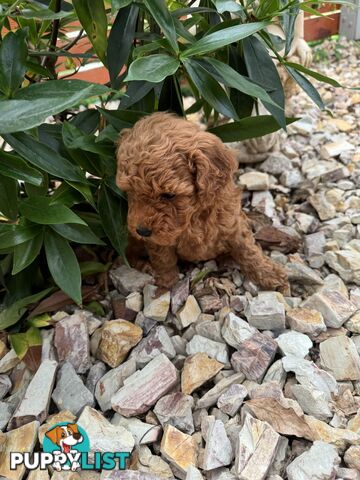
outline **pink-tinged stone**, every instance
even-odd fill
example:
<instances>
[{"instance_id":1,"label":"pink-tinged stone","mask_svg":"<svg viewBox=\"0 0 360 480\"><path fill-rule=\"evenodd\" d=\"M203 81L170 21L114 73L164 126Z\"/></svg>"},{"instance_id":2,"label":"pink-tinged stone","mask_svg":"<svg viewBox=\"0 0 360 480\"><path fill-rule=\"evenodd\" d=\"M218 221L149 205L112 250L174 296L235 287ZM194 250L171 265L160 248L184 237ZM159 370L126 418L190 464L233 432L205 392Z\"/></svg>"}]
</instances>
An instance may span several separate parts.
<instances>
[{"instance_id":1,"label":"pink-tinged stone","mask_svg":"<svg viewBox=\"0 0 360 480\"><path fill-rule=\"evenodd\" d=\"M183 474L185 474L190 465L196 466L197 462L197 449L195 439L191 436L183 433L171 425L167 425L164 430L164 434L162 440L160 450L163 456Z\"/></svg>"},{"instance_id":2,"label":"pink-tinged stone","mask_svg":"<svg viewBox=\"0 0 360 480\"><path fill-rule=\"evenodd\" d=\"M244 341L237 351L232 356L231 363L235 371L239 372L243 372L248 380L258 381L262 379L266 371L272 362L274 358L277 348L277 343L272 338L260 333L255 333L252 337Z\"/></svg>"},{"instance_id":3,"label":"pink-tinged stone","mask_svg":"<svg viewBox=\"0 0 360 480\"><path fill-rule=\"evenodd\" d=\"M86 373L91 366L89 336L87 319L85 314L81 312L68 316L56 323L55 330L54 344L57 350L59 362L68 362L72 364L76 372L80 374Z\"/></svg>"},{"instance_id":4,"label":"pink-tinged stone","mask_svg":"<svg viewBox=\"0 0 360 480\"><path fill-rule=\"evenodd\" d=\"M180 308L184 305L189 295L189 279L190 278L186 277L177 283L173 288L171 292L171 312L175 315Z\"/></svg>"},{"instance_id":5,"label":"pink-tinged stone","mask_svg":"<svg viewBox=\"0 0 360 480\"><path fill-rule=\"evenodd\" d=\"M178 373L176 369L169 359L163 353L148 363L142 370L136 372L124 381L124 386L113 396L111 401L113 410L127 417L134 416L146 412L156 403L159 398L168 393L170 389L174 387L178 381Z\"/></svg>"}]
</instances>

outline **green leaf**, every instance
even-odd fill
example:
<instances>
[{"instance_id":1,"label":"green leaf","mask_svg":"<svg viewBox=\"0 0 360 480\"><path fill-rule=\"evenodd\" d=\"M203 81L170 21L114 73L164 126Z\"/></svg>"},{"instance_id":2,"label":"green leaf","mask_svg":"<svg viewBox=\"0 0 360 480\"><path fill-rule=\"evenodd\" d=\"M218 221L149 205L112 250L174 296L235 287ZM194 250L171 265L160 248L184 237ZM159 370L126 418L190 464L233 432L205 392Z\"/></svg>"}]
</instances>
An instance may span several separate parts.
<instances>
[{"instance_id":1,"label":"green leaf","mask_svg":"<svg viewBox=\"0 0 360 480\"><path fill-rule=\"evenodd\" d=\"M214 58L205 57L201 60L196 61L201 65L217 80L225 85L236 89L248 95L258 98L262 101L276 105L265 90L258 85L250 81L249 79L235 71L232 67Z\"/></svg>"},{"instance_id":2,"label":"green leaf","mask_svg":"<svg viewBox=\"0 0 360 480\"><path fill-rule=\"evenodd\" d=\"M52 324L52 320L50 315L47 313L43 313L45 314L38 315L31 318L27 320L27 324L30 326L39 328L44 327L50 326Z\"/></svg>"},{"instance_id":3,"label":"green leaf","mask_svg":"<svg viewBox=\"0 0 360 480\"><path fill-rule=\"evenodd\" d=\"M124 81L145 80L157 83L163 81L168 76L172 75L178 70L180 63L176 58L163 54L155 54L145 57L139 58L130 64L129 71Z\"/></svg>"},{"instance_id":4,"label":"green leaf","mask_svg":"<svg viewBox=\"0 0 360 480\"><path fill-rule=\"evenodd\" d=\"M144 0L144 4L150 12L156 22L160 27L175 53L179 53L179 49L176 32L173 19L168 9L167 4L165 0Z\"/></svg>"},{"instance_id":5,"label":"green leaf","mask_svg":"<svg viewBox=\"0 0 360 480\"><path fill-rule=\"evenodd\" d=\"M10 32L4 37L0 46L0 90L9 98L21 84L23 80L26 70L27 47L25 39L26 37L26 30L19 29L15 32Z\"/></svg>"},{"instance_id":6,"label":"green leaf","mask_svg":"<svg viewBox=\"0 0 360 480\"><path fill-rule=\"evenodd\" d=\"M73 188L78 191L91 206L95 209L96 209L96 207L91 189L89 185L87 185L80 183L67 181L68 184ZM115 158L114 161L115 163Z\"/></svg>"},{"instance_id":7,"label":"green leaf","mask_svg":"<svg viewBox=\"0 0 360 480\"><path fill-rule=\"evenodd\" d=\"M89 261L85 262L81 262L80 265L80 269L82 277L86 277L86 276L98 274L107 272L111 266L111 263L104 264L99 262L93 261Z\"/></svg>"},{"instance_id":8,"label":"green leaf","mask_svg":"<svg viewBox=\"0 0 360 480\"><path fill-rule=\"evenodd\" d=\"M309 80L301 74L294 69L288 66L285 66L286 70L288 71L290 75L299 85L304 91L322 111L326 108L317 89L313 86Z\"/></svg>"},{"instance_id":9,"label":"green leaf","mask_svg":"<svg viewBox=\"0 0 360 480\"><path fill-rule=\"evenodd\" d=\"M260 116L253 116L242 119L236 122L226 124L208 129L208 132L215 134L224 142L236 142L258 137L272 133L280 129L279 125L271 115L262 115ZM299 119L295 118L287 118L286 121L288 125Z\"/></svg>"},{"instance_id":10,"label":"green leaf","mask_svg":"<svg viewBox=\"0 0 360 480\"><path fill-rule=\"evenodd\" d=\"M60 224L56 225L52 225L51 228L63 237L71 241L83 244L104 245L106 244L96 236L91 230L88 226L71 224Z\"/></svg>"},{"instance_id":11,"label":"green leaf","mask_svg":"<svg viewBox=\"0 0 360 480\"><path fill-rule=\"evenodd\" d=\"M184 59L184 64L188 73L196 87L207 102L218 112L229 118L237 119L238 117L236 112L229 98L223 88L219 84L196 60L190 59Z\"/></svg>"},{"instance_id":12,"label":"green leaf","mask_svg":"<svg viewBox=\"0 0 360 480\"><path fill-rule=\"evenodd\" d=\"M134 1L132 0L111 0L112 8L113 10L117 10L121 8L127 7L129 5Z\"/></svg>"},{"instance_id":13,"label":"green leaf","mask_svg":"<svg viewBox=\"0 0 360 480\"><path fill-rule=\"evenodd\" d=\"M278 71L274 63L267 50L260 40L255 37L245 38L243 44L245 61L248 73L251 80L259 84L265 88L276 106L270 103L264 102L266 109L271 113L282 128L286 129L285 112L285 98L283 88Z\"/></svg>"},{"instance_id":14,"label":"green leaf","mask_svg":"<svg viewBox=\"0 0 360 480\"><path fill-rule=\"evenodd\" d=\"M0 150L0 174L14 179L23 181L31 184L36 186L40 186L43 181L43 175L37 170L29 166L24 160L17 156Z\"/></svg>"},{"instance_id":15,"label":"green leaf","mask_svg":"<svg viewBox=\"0 0 360 480\"><path fill-rule=\"evenodd\" d=\"M73 5L80 21L87 34L89 39L93 46L96 53L101 61L106 64L107 34L107 20L104 2L101 0L93 1L95 0L73 0Z\"/></svg>"},{"instance_id":16,"label":"green leaf","mask_svg":"<svg viewBox=\"0 0 360 480\"><path fill-rule=\"evenodd\" d=\"M41 300L47 295L51 292L52 288L48 288L38 293L21 299L16 301L12 305L5 309L0 312L0 330L4 330L18 322L27 310L27 306L31 304L36 303Z\"/></svg>"},{"instance_id":17,"label":"green leaf","mask_svg":"<svg viewBox=\"0 0 360 480\"><path fill-rule=\"evenodd\" d=\"M115 87L115 82L123 66L127 63L134 39L135 32L139 9L135 4L119 10L110 32L107 50L107 57L109 73L112 86Z\"/></svg>"},{"instance_id":18,"label":"green leaf","mask_svg":"<svg viewBox=\"0 0 360 480\"><path fill-rule=\"evenodd\" d=\"M289 52L294 39L294 31L296 19L299 13L299 5L295 4L283 12L280 17L280 21L282 25L285 35L285 48L284 55L286 56ZM287 0L282 0L283 5L287 3Z\"/></svg>"},{"instance_id":19,"label":"green leaf","mask_svg":"<svg viewBox=\"0 0 360 480\"><path fill-rule=\"evenodd\" d=\"M252 23L232 26L212 33L203 37L183 52L180 57L183 59L196 55L202 55L206 53L211 52L230 44L245 38L265 28L270 23L266 22L256 22Z\"/></svg>"},{"instance_id":20,"label":"green leaf","mask_svg":"<svg viewBox=\"0 0 360 480\"><path fill-rule=\"evenodd\" d=\"M0 224L1 227L6 227L6 229L0 229L0 245L2 249L12 248L27 241L32 239L38 235L41 229L36 225L4 225Z\"/></svg>"},{"instance_id":21,"label":"green leaf","mask_svg":"<svg viewBox=\"0 0 360 480\"><path fill-rule=\"evenodd\" d=\"M18 209L18 186L17 181L11 178L0 175L0 212L7 218L12 220L16 220ZM1 243L0 246L1 249Z\"/></svg>"},{"instance_id":22,"label":"green leaf","mask_svg":"<svg viewBox=\"0 0 360 480\"><path fill-rule=\"evenodd\" d=\"M0 134L8 133L26 130L30 129L44 123L49 116L58 114L67 109L75 107L91 97L98 96L110 92L106 86L91 83L80 80L51 80L46 82L34 84L26 88L20 90L15 94L14 99L8 100L0 101Z\"/></svg>"},{"instance_id":23,"label":"green leaf","mask_svg":"<svg viewBox=\"0 0 360 480\"><path fill-rule=\"evenodd\" d=\"M70 223L86 225L82 219L66 206L61 204L51 205L51 198L45 197L32 197L23 200L20 205L20 211L23 216L32 222L44 225L52 225L57 224Z\"/></svg>"},{"instance_id":24,"label":"green leaf","mask_svg":"<svg viewBox=\"0 0 360 480\"><path fill-rule=\"evenodd\" d=\"M234 0L212 0L216 8L219 13L230 12L238 12L238 11L243 9L241 5Z\"/></svg>"},{"instance_id":25,"label":"green leaf","mask_svg":"<svg viewBox=\"0 0 360 480\"><path fill-rule=\"evenodd\" d=\"M22 17L28 19L35 19L44 21L45 20L53 20L66 18L72 16L72 11L63 11L55 12L49 9L41 9L37 10L31 9L22 9L15 14L10 15L11 18L15 18Z\"/></svg>"},{"instance_id":26,"label":"green leaf","mask_svg":"<svg viewBox=\"0 0 360 480\"><path fill-rule=\"evenodd\" d=\"M147 114L144 112L139 112L131 110L107 110L99 107L99 110L108 122L111 125L119 131L120 131L124 128L130 128L141 118Z\"/></svg>"},{"instance_id":27,"label":"green leaf","mask_svg":"<svg viewBox=\"0 0 360 480\"><path fill-rule=\"evenodd\" d=\"M30 135L26 133L15 133L3 135L6 142L19 154L33 165L57 177L72 181L87 182L84 174L78 166L74 165L67 159L63 157L50 147L45 144L40 142Z\"/></svg>"},{"instance_id":28,"label":"green leaf","mask_svg":"<svg viewBox=\"0 0 360 480\"><path fill-rule=\"evenodd\" d=\"M51 274L55 282L64 293L65 293L78 304L80 305L82 300L81 291L81 276L79 264L75 255L67 240L50 229L45 233L45 250L48 266Z\"/></svg>"},{"instance_id":29,"label":"green leaf","mask_svg":"<svg viewBox=\"0 0 360 480\"><path fill-rule=\"evenodd\" d=\"M40 234L29 240L14 247L14 257L13 264L12 275L15 275L26 268L28 266L37 258L41 250L43 243L43 233L41 232Z\"/></svg>"},{"instance_id":30,"label":"green leaf","mask_svg":"<svg viewBox=\"0 0 360 480\"><path fill-rule=\"evenodd\" d=\"M116 195L108 188L103 183L100 188L98 207L104 230L111 243L119 255L124 256L125 250L127 243L127 227L126 220L127 206L125 200Z\"/></svg>"},{"instance_id":31,"label":"green leaf","mask_svg":"<svg viewBox=\"0 0 360 480\"><path fill-rule=\"evenodd\" d=\"M335 87L342 87L342 85L335 80L320 73L307 68L302 65L295 63L290 62L286 62L283 64L293 69L297 70L318 80L322 82L327 83Z\"/></svg>"},{"instance_id":32,"label":"green leaf","mask_svg":"<svg viewBox=\"0 0 360 480\"><path fill-rule=\"evenodd\" d=\"M23 360L26 354L31 347L42 346L42 338L39 329L35 327L31 327L27 332L23 333L17 333L9 335L11 345L19 359Z\"/></svg>"},{"instance_id":33,"label":"green leaf","mask_svg":"<svg viewBox=\"0 0 360 480\"><path fill-rule=\"evenodd\" d=\"M114 145L105 145L95 142L96 138L95 135L87 135L83 133L83 131L78 128L72 123L65 121L63 124L62 133L65 146L70 149L79 149L106 156L114 157Z\"/></svg>"}]
</instances>

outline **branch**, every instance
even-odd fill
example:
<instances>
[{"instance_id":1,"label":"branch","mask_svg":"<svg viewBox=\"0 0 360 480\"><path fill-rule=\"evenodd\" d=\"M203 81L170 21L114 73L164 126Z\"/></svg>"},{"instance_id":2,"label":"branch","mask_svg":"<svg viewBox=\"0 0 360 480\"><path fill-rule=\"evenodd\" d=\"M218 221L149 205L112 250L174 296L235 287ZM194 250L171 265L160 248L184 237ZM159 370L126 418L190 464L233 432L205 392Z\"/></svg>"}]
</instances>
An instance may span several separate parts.
<instances>
[{"instance_id":1,"label":"branch","mask_svg":"<svg viewBox=\"0 0 360 480\"><path fill-rule=\"evenodd\" d=\"M71 49L81 38L84 32L84 29L81 29L79 33L72 41L62 48L63 50L67 51Z\"/></svg>"}]
</instances>

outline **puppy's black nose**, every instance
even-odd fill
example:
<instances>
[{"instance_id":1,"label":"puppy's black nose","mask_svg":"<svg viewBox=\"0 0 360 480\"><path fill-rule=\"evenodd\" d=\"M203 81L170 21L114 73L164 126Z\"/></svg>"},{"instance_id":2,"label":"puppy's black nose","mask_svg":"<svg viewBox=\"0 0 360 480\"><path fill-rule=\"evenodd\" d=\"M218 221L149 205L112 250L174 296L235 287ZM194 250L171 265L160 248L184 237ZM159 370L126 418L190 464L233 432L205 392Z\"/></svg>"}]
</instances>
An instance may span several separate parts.
<instances>
[{"instance_id":1,"label":"puppy's black nose","mask_svg":"<svg viewBox=\"0 0 360 480\"><path fill-rule=\"evenodd\" d=\"M137 233L141 236L145 237L149 237L152 233L152 231L150 229L143 227L139 225L136 228Z\"/></svg>"},{"instance_id":2,"label":"puppy's black nose","mask_svg":"<svg viewBox=\"0 0 360 480\"><path fill-rule=\"evenodd\" d=\"M79 440L81 438L81 434L76 432L75 433L74 431L73 436L75 440Z\"/></svg>"}]
</instances>

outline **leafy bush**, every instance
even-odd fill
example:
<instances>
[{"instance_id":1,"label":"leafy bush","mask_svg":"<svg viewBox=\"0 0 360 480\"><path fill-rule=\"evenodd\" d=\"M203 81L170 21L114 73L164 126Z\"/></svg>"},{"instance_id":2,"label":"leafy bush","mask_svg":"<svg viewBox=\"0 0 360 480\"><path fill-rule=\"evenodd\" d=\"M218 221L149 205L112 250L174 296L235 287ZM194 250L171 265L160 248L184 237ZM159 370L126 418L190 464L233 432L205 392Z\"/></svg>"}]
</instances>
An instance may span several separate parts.
<instances>
[{"instance_id":1,"label":"leafy bush","mask_svg":"<svg viewBox=\"0 0 360 480\"><path fill-rule=\"evenodd\" d=\"M279 53L279 40L265 30L276 17L280 19L286 35L285 55L289 50L294 31L294 21L300 9L311 10L316 2L273 0L260 1L202 0L199 7L192 7L194 1L136 0L114 0L110 3L99 0L38 0L34 1L1 1L0 6L0 133L4 141L0 151L0 281L2 285L3 310L0 314L0 329L12 327L25 313L27 306L48 295L49 289L33 295L43 288L56 285L79 305L82 301L82 277L104 270L94 254L85 249L86 245L110 247L123 256L126 243L126 200L115 184L115 141L123 128L131 127L139 118L156 110L170 110L182 115L201 110L208 121L211 117L212 131L226 141L234 141L263 135L285 127L292 120L285 117L283 88L272 57L276 59L322 109L321 97L306 77L310 76L337 85L334 81L296 64L289 64ZM63 63L68 71L95 59L102 62L109 72L109 84L101 85L67 78L59 80L58 63ZM72 48L87 35L92 46L86 53L72 53ZM271 115L251 116L254 103L262 100ZM74 40L69 41L65 34L78 19L82 28ZM183 99L187 90L197 101L185 112ZM105 108L114 100L120 101L117 111ZM234 121L224 125L224 118Z\"/></svg>"}]
</instances>

